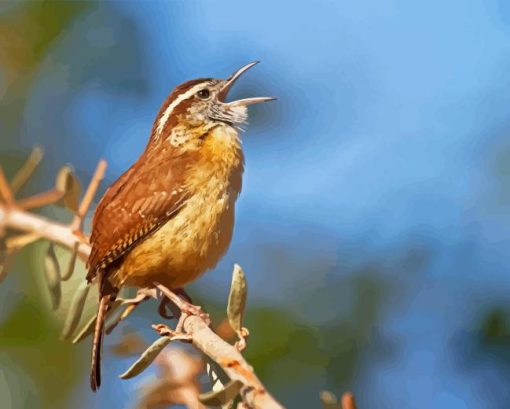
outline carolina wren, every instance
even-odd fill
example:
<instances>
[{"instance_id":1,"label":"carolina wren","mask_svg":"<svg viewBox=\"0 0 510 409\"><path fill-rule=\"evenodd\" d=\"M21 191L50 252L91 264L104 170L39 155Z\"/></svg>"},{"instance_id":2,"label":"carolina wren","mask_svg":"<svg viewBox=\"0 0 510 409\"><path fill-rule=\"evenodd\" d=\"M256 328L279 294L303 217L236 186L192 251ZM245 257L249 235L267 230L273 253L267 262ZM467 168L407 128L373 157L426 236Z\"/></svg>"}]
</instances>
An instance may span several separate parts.
<instances>
[{"instance_id":1,"label":"carolina wren","mask_svg":"<svg viewBox=\"0 0 510 409\"><path fill-rule=\"evenodd\" d=\"M269 97L248 98L226 103L227 93L239 77L257 62L253 62L239 69L227 79L195 79L177 86L163 104L155 120L148 144L139 159L109 187L98 205L93 218L91 240L92 249L87 265L89 282L96 279L99 285L99 303L92 351L91 386L94 391L100 386L100 364L105 315L120 288L125 286L140 287L151 287L158 282L171 289L181 288L215 266L226 251L232 238L235 202L241 190L243 167L243 154L237 129L247 121L247 105L273 100Z\"/></svg>"}]
</instances>

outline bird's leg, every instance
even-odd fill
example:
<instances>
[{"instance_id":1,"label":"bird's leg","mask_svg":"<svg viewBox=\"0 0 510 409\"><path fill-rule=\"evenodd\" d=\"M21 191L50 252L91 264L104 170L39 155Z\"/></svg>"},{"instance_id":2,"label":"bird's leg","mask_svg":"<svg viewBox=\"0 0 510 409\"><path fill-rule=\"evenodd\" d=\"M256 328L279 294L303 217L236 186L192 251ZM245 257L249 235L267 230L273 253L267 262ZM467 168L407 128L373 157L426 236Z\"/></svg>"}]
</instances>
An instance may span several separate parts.
<instances>
[{"instance_id":1,"label":"bird's leg","mask_svg":"<svg viewBox=\"0 0 510 409\"><path fill-rule=\"evenodd\" d=\"M192 304L192 299L183 288L178 288L173 291L180 299L184 301L186 308L193 308L195 312L191 312L189 309L185 311L181 310L177 317L179 317L178 322L176 326L176 331L182 332L183 327L185 319L190 315L197 315L202 317L206 319L208 323L210 322L208 314L203 312L200 306L196 306Z\"/></svg>"},{"instance_id":2,"label":"bird's leg","mask_svg":"<svg viewBox=\"0 0 510 409\"><path fill-rule=\"evenodd\" d=\"M192 298L189 295L184 289L185 288L180 288L173 290L173 292L188 303L191 304L193 304Z\"/></svg>"},{"instance_id":3,"label":"bird's leg","mask_svg":"<svg viewBox=\"0 0 510 409\"><path fill-rule=\"evenodd\" d=\"M176 317L173 315L168 314L166 308L169 303L169 299L165 296L162 296L161 299L158 309L160 316L166 319L172 319ZM179 314L177 311L177 315Z\"/></svg>"},{"instance_id":4,"label":"bird's leg","mask_svg":"<svg viewBox=\"0 0 510 409\"><path fill-rule=\"evenodd\" d=\"M183 333L183 328L184 322L188 316L193 315L201 317L209 326L210 322L209 314L205 313L200 306L194 305L184 299L185 297L190 299L185 292L181 289L177 290L179 295L160 284L155 283L156 288L160 290L165 297L169 300L177 307L180 312L179 318L176 326L175 333Z\"/></svg>"},{"instance_id":5,"label":"bird's leg","mask_svg":"<svg viewBox=\"0 0 510 409\"><path fill-rule=\"evenodd\" d=\"M138 304L142 301L144 301L150 298L158 299L157 298L157 292L155 289L149 288L142 288L137 291L137 292L136 296L132 298L128 299L124 299L122 303L123 305L130 304Z\"/></svg>"}]
</instances>

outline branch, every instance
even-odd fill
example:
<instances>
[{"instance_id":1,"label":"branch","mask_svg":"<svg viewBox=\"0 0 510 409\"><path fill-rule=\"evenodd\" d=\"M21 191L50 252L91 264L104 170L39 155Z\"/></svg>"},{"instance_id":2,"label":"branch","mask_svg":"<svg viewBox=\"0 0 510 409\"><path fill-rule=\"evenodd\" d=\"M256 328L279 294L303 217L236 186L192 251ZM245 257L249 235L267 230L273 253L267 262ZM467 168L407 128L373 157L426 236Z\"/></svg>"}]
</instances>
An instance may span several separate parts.
<instances>
[{"instance_id":1,"label":"branch","mask_svg":"<svg viewBox=\"0 0 510 409\"><path fill-rule=\"evenodd\" d=\"M240 390L244 401L252 408L283 408L269 393L257 377L252 368L234 346L227 343L211 330L199 316L189 316L184 322L184 331L191 336L192 344L197 348L216 362L223 369L230 379L239 381L245 386Z\"/></svg>"},{"instance_id":2,"label":"branch","mask_svg":"<svg viewBox=\"0 0 510 409\"><path fill-rule=\"evenodd\" d=\"M161 292L163 300L167 299L177 308L176 312L180 315L175 331L163 324L152 325L161 337L148 347L140 357L120 378L129 379L139 374L151 364L171 341L178 340L189 342L218 365L231 381L221 389L207 394L206 400L212 400L223 405L228 405L239 392L246 408L258 408L279 409L283 408L269 393L241 354L237 345L231 345L225 341L209 327L209 321L208 314L204 313L201 308L190 304L178 295L161 284L155 283L155 288ZM239 285L239 280L233 280L233 286L231 290L231 298L245 299L246 284ZM237 264L234 269L234 277L238 276L242 270ZM236 313L230 312L237 318L243 314L240 310ZM133 303L140 303L141 297L134 298ZM209 402L202 400L203 404ZM152 296L157 299L157 294Z\"/></svg>"},{"instance_id":3,"label":"branch","mask_svg":"<svg viewBox=\"0 0 510 409\"><path fill-rule=\"evenodd\" d=\"M72 251L71 263L64 279L68 279L74 270L74 263L77 256L86 261L90 253L90 247L88 243L88 239L83 232L83 221L93 200L106 169L106 161L102 160L98 163L90 183L71 224L64 224L50 220L42 216L28 212L29 209L54 204L62 204L74 211L75 204L78 200L79 190L79 183L68 166L62 168L57 177L55 188L47 192L36 194L18 201L14 198L13 191L17 191L28 179L33 173L40 160L42 152L36 148L25 164L14 178L10 186L0 166L0 200L0 228L0 235L6 228L27 233L36 233L39 237L67 248Z\"/></svg>"},{"instance_id":4,"label":"branch","mask_svg":"<svg viewBox=\"0 0 510 409\"><path fill-rule=\"evenodd\" d=\"M4 203L0 202L0 231L2 227L26 233L37 233L39 237L60 245L72 250L77 243L78 245L78 254L82 260L86 260L90 253L90 245L81 241L71 230L69 226L26 211L16 207L11 207Z\"/></svg>"},{"instance_id":5,"label":"branch","mask_svg":"<svg viewBox=\"0 0 510 409\"><path fill-rule=\"evenodd\" d=\"M77 210L71 203L77 202L76 179L69 168L63 168L59 174L55 189L64 195L50 194L37 195L23 201L25 208L21 207L14 197L14 192L29 178L38 162L32 157L22 169L22 175L17 177L15 189L8 182L0 167L0 239L5 239L4 232L8 229L23 233L22 238L13 241L19 247L40 239L45 239L73 251L72 259L78 256L85 261L92 250L87 238L82 231L83 221L106 169L106 162L102 161L98 164L94 175ZM283 408L280 404L270 395L236 347L227 343L209 328L209 322L206 314L195 315L180 308L182 313L182 331L186 335L180 339L189 338L194 346L217 363L230 378L232 382L242 383L240 392L246 407L255 409L262 408ZM37 205L57 204L60 200L72 210L76 211L74 219L70 224L63 224L27 211ZM71 309L70 314L80 314L69 318L69 327L64 331L66 336L70 335L74 325L83 309L84 297L82 293L76 300L76 307ZM141 297L127 303L130 310L124 313L124 317L146 297ZM79 288L80 292L86 294L86 290ZM66 279L72 273L72 269L66 275ZM241 310L235 314L242 314Z\"/></svg>"},{"instance_id":6,"label":"branch","mask_svg":"<svg viewBox=\"0 0 510 409\"><path fill-rule=\"evenodd\" d=\"M200 390L200 380L205 369L203 359L190 351L180 348L169 348L161 353L154 361L157 372L156 377L149 377L149 381L141 384L138 403L133 407L139 409L153 409L176 405L183 405L189 408L198 409L208 409L199 402ZM148 346L144 340L136 333L124 334L120 342L111 348L112 352L121 357L128 357L142 353Z\"/></svg>"}]
</instances>

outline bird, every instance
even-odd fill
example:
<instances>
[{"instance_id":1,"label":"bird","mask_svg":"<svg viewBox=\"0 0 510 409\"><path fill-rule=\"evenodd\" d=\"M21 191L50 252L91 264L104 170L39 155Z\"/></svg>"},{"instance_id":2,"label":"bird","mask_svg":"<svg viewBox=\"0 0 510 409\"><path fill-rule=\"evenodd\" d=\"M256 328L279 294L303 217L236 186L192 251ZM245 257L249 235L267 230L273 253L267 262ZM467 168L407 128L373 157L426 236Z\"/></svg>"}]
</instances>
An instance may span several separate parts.
<instances>
[{"instance_id":1,"label":"bird","mask_svg":"<svg viewBox=\"0 0 510 409\"><path fill-rule=\"evenodd\" d=\"M215 266L226 252L232 239L235 213L235 203L241 191L244 159L240 133L248 118L248 106L273 100L273 97L253 97L227 102L227 95L237 79L259 61L243 66L226 79L202 78L191 80L177 86L163 103L155 119L147 145L136 162L107 189L98 204L94 213L90 238L91 252L87 262L87 282L98 282L99 299L91 356L90 386L95 392L101 385L101 358L106 314L120 289L125 287L150 288L159 283L170 289L181 289Z\"/></svg>"}]
</instances>

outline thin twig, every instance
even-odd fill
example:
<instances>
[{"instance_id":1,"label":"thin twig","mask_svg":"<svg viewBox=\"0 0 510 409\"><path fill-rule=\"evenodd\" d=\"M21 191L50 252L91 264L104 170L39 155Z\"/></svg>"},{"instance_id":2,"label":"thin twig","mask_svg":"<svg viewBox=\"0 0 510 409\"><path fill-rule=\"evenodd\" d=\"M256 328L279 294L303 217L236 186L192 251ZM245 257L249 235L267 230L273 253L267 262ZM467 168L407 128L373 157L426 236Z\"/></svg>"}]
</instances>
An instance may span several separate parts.
<instances>
[{"instance_id":1,"label":"thin twig","mask_svg":"<svg viewBox=\"0 0 510 409\"><path fill-rule=\"evenodd\" d=\"M25 199L18 200L17 204L21 209L27 210L43 207L58 202L64 196L64 192L62 192L56 189L53 189L46 192L43 192L29 197Z\"/></svg>"},{"instance_id":2,"label":"thin twig","mask_svg":"<svg viewBox=\"0 0 510 409\"><path fill-rule=\"evenodd\" d=\"M0 165L0 198L8 205L12 205L14 202L14 196L10 186L7 180L2 167Z\"/></svg>"},{"instance_id":3,"label":"thin twig","mask_svg":"<svg viewBox=\"0 0 510 409\"><path fill-rule=\"evenodd\" d=\"M93 200L100 183L104 177L105 172L107 167L107 162L104 160L100 160L96 168L93 176L90 182L81 202L77 213L71 225L71 231L82 231L83 225L83 221L86 215Z\"/></svg>"},{"instance_id":4,"label":"thin twig","mask_svg":"<svg viewBox=\"0 0 510 409\"><path fill-rule=\"evenodd\" d=\"M69 249L73 249L76 243L79 242L78 255L81 259L86 260L91 251L90 246L86 243L81 241L79 237L72 233L69 226L53 221L41 216L27 212L21 209L11 208L4 204L0 203L0 227L10 228L15 230L29 233L32 232L37 232L42 239L46 239Z\"/></svg>"},{"instance_id":5,"label":"thin twig","mask_svg":"<svg viewBox=\"0 0 510 409\"><path fill-rule=\"evenodd\" d=\"M355 409L357 408L354 396L351 392L347 392L342 395L341 404L342 402L342 409Z\"/></svg>"},{"instance_id":6,"label":"thin twig","mask_svg":"<svg viewBox=\"0 0 510 409\"><path fill-rule=\"evenodd\" d=\"M156 288L160 290L164 295L165 296L177 306L180 310L184 310L185 308L186 303L176 294L175 293L164 286L158 283L155 283Z\"/></svg>"},{"instance_id":7,"label":"thin twig","mask_svg":"<svg viewBox=\"0 0 510 409\"><path fill-rule=\"evenodd\" d=\"M24 184L28 181L39 164L43 157L43 151L41 147L34 147L29 157L24 164L18 171L11 181L11 189L14 194L18 192Z\"/></svg>"},{"instance_id":8,"label":"thin twig","mask_svg":"<svg viewBox=\"0 0 510 409\"><path fill-rule=\"evenodd\" d=\"M105 334L110 334L117 326L119 324L127 318L140 304L142 302L151 298L151 294L147 293L146 289L140 289L135 297L131 299L127 299L123 300L122 305L126 305L126 307L116 318L112 323L107 326L105 330Z\"/></svg>"}]
</instances>

